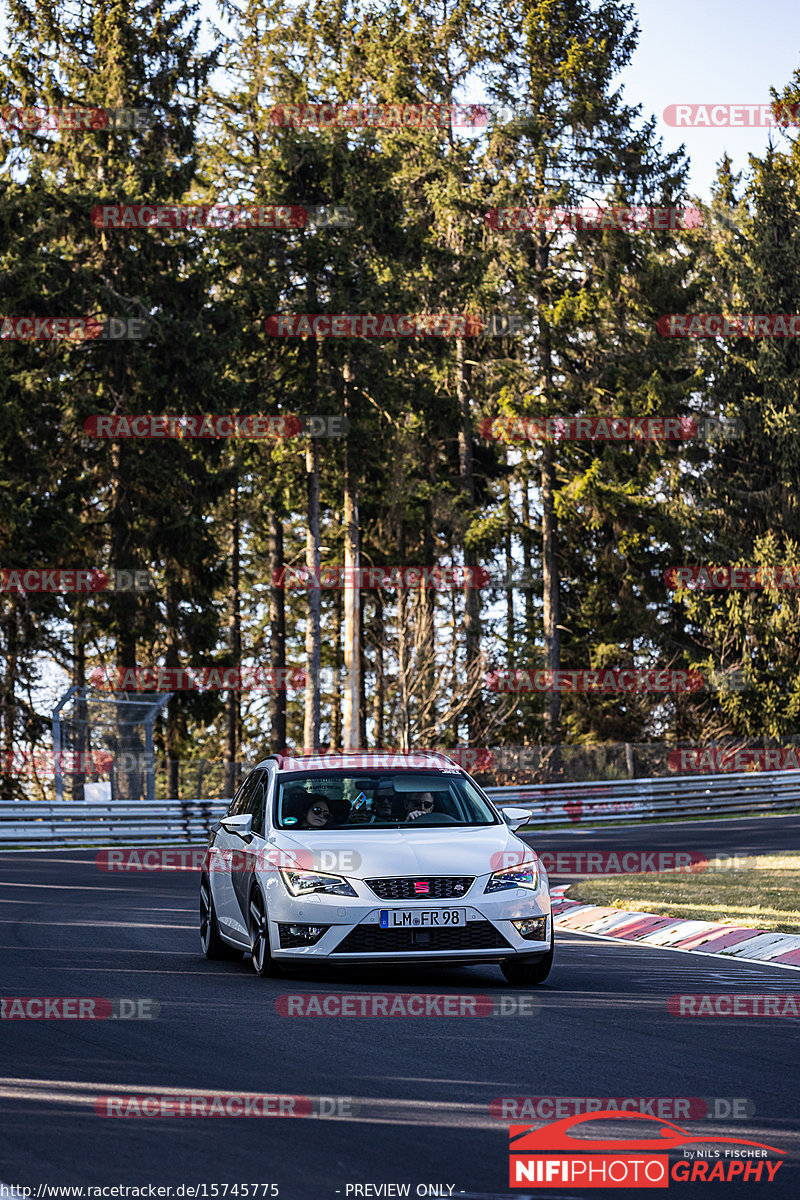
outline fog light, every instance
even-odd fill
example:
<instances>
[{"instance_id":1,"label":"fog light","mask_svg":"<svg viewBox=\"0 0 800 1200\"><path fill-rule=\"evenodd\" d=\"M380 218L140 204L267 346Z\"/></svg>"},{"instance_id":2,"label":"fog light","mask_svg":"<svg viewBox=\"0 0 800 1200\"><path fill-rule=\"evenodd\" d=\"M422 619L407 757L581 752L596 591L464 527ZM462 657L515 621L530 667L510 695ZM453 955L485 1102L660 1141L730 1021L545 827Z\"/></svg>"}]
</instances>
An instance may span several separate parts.
<instances>
[{"instance_id":1,"label":"fog light","mask_svg":"<svg viewBox=\"0 0 800 1200\"><path fill-rule=\"evenodd\" d=\"M517 930L521 937L527 940L545 940L547 932L547 917L539 917L514 920L511 922Z\"/></svg>"},{"instance_id":2,"label":"fog light","mask_svg":"<svg viewBox=\"0 0 800 1200\"><path fill-rule=\"evenodd\" d=\"M314 944L326 933L330 926L323 926L299 924L280 923L278 927L281 948L296 948L300 946Z\"/></svg>"}]
</instances>

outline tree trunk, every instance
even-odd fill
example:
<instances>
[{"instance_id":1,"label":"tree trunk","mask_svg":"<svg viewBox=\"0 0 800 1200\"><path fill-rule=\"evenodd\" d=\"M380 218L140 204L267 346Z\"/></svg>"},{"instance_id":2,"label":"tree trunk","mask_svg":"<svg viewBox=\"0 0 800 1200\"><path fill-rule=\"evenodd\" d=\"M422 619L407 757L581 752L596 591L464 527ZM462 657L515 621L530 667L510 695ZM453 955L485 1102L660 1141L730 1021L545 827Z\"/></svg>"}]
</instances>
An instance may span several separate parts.
<instances>
[{"instance_id":1,"label":"tree trunk","mask_svg":"<svg viewBox=\"0 0 800 1200\"><path fill-rule=\"evenodd\" d=\"M416 595L416 610L415 646L416 660L415 676L420 680L422 695L429 696L435 692L437 671L435 657L434 601L434 589L427 587L421 582ZM424 503L424 521L422 533L422 566L434 566L433 517L432 505L429 499Z\"/></svg>"},{"instance_id":2,"label":"tree trunk","mask_svg":"<svg viewBox=\"0 0 800 1200\"><path fill-rule=\"evenodd\" d=\"M397 592L398 660L399 722L398 730L399 750L406 751L410 748L411 730L411 720L409 686L409 675L410 671L408 639L408 594L405 588L399 587ZM401 524L398 530L397 544L398 548L398 563L405 566L405 527Z\"/></svg>"},{"instance_id":3,"label":"tree trunk","mask_svg":"<svg viewBox=\"0 0 800 1200\"><path fill-rule=\"evenodd\" d=\"M383 598L380 591L375 591L375 610L372 624L375 654L375 681L373 701L374 741L376 748L384 748L385 733L384 728L385 695L384 656L384 645L385 631Z\"/></svg>"},{"instance_id":4,"label":"tree trunk","mask_svg":"<svg viewBox=\"0 0 800 1200\"><path fill-rule=\"evenodd\" d=\"M72 799L78 802L83 802L85 798L84 788L91 749L88 722L88 706L84 697L80 693L75 702L76 738L75 750L77 756L72 786ZM85 665L85 639L87 626L85 608L80 599L74 609L73 644L73 685L82 689L86 684Z\"/></svg>"},{"instance_id":5,"label":"tree trunk","mask_svg":"<svg viewBox=\"0 0 800 1200\"><path fill-rule=\"evenodd\" d=\"M533 666L532 658L535 641L535 620L534 597L532 582L532 556L531 533L532 529L528 483L527 478L522 478L521 482L522 504L522 542L525 588L524 592L525 610L525 638L526 644L525 667Z\"/></svg>"},{"instance_id":6,"label":"tree trunk","mask_svg":"<svg viewBox=\"0 0 800 1200\"><path fill-rule=\"evenodd\" d=\"M481 639L479 602L477 589L471 585L471 580L466 577L464 585L466 661L466 684L470 697L467 709L468 739L470 745L480 745L482 733L482 708L480 686L480 645ZM469 513L475 508L475 490L472 463L472 431L469 404L469 383L465 358L465 339L457 339L456 347L457 392L460 416L459 439L459 468L461 481ZM477 555L464 544L463 552L466 575L474 578L477 565Z\"/></svg>"},{"instance_id":7,"label":"tree trunk","mask_svg":"<svg viewBox=\"0 0 800 1200\"><path fill-rule=\"evenodd\" d=\"M306 669L304 727L304 749L308 753L319 750L321 719L320 684L321 656L321 594L319 584L320 558L319 554L320 530L319 458L316 438L309 437L306 452L307 512L306 547L306 566L310 577L306 605L306 633L305 637Z\"/></svg>"},{"instance_id":8,"label":"tree trunk","mask_svg":"<svg viewBox=\"0 0 800 1200\"><path fill-rule=\"evenodd\" d=\"M557 561L557 537L554 499L557 483L553 443L545 442L543 447L541 474L542 516L543 624L545 668L554 672L560 670L560 652L559 577ZM546 412L551 414L554 397L552 354L550 327L543 310L547 297L546 274L549 262L549 246L546 234L542 228L537 235L536 254L537 279L536 283L537 303L540 333L540 363ZM553 766L555 773L560 773L561 765L559 746L561 741L561 693L554 688L549 692L546 713L547 734L554 749Z\"/></svg>"},{"instance_id":9,"label":"tree trunk","mask_svg":"<svg viewBox=\"0 0 800 1200\"><path fill-rule=\"evenodd\" d=\"M451 651L451 671L455 686L458 661L458 618L455 587L450 592L452 634ZM453 715L453 721L451 729L451 736L452 746L457 747L460 743L460 717L456 708Z\"/></svg>"},{"instance_id":10,"label":"tree trunk","mask_svg":"<svg viewBox=\"0 0 800 1200\"><path fill-rule=\"evenodd\" d=\"M112 451L112 499L110 519L111 549L111 563L117 569L127 569L136 567L131 506L125 482L124 463L128 447L114 443ZM135 726L130 724L122 705L117 711L116 736L116 752L126 767L117 777L118 799L129 802L137 802L142 797L142 765L144 746ZM136 667L137 598L135 593L122 591L109 594L109 601L113 614L113 626L116 642L115 667L118 675ZM124 691L114 691L117 700L125 701L130 694Z\"/></svg>"},{"instance_id":11,"label":"tree trunk","mask_svg":"<svg viewBox=\"0 0 800 1200\"><path fill-rule=\"evenodd\" d=\"M514 608L514 590L511 584L514 568L512 550L512 513L510 480L507 480L505 486L505 539L506 633L506 644L507 650L506 659L507 667L511 670L515 665L516 652L515 637Z\"/></svg>"},{"instance_id":12,"label":"tree trunk","mask_svg":"<svg viewBox=\"0 0 800 1200\"><path fill-rule=\"evenodd\" d=\"M366 718L367 714L366 691L365 646L365 616L363 602L359 609L359 624L360 628L359 637L359 712L358 732L359 738L358 744L359 748L366 748Z\"/></svg>"},{"instance_id":13,"label":"tree trunk","mask_svg":"<svg viewBox=\"0 0 800 1200\"><path fill-rule=\"evenodd\" d=\"M361 721L361 632L359 575L360 557L357 474L346 438L344 444L344 660L346 674L343 691L342 745L344 750L359 748ZM350 414L351 370L349 360L345 359L343 370L344 398L344 414L347 419Z\"/></svg>"},{"instance_id":14,"label":"tree trunk","mask_svg":"<svg viewBox=\"0 0 800 1200\"><path fill-rule=\"evenodd\" d=\"M3 763L2 774L3 786L2 799L10 802L14 797L13 775L14 771L14 745L16 720L15 699L17 664L17 600L11 596L8 601L8 611L3 623L6 635L6 661L2 692L2 717Z\"/></svg>"},{"instance_id":15,"label":"tree trunk","mask_svg":"<svg viewBox=\"0 0 800 1200\"><path fill-rule=\"evenodd\" d=\"M333 592L333 641L334 653L333 657L334 679L331 703L330 732L330 739L329 748L332 750L340 748L342 744L342 667L343 663L342 644L342 595L338 589Z\"/></svg>"},{"instance_id":16,"label":"tree trunk","mask_svg":"<svg viewBox=\"0 0 800 1200\"><path fill-rule=\"evenodd\" d=\"M284 677L279 673L286 670L285 587L275 586L279 579L285 584L285 578L280 578L284 568L284 547L283 524L274 511L269 511L269 563L271 584L270 593L270 669L277 681ZM287 731L286 726L286 688L273 688L270 698L270 735L269 748L271 753L283 752L286 748Z\"/></svg>"},{"instance_id":17,"label":"tree trunk","mask_svg":"<svg viewBox=\"0 0 800 1200\"><path fill-rule=\"evenodd\" d=\"M228 647L231 666L236 669L241 668L241 600L240 577L240 517L238 483L238 477L230 492L231 515L230 542L231 566L228 618ZM239 733L241 721L241 693L239 689L230 689L227 696L226 713L226 740L225 791L228 798L233 796L238 785L238 765Z\"/></svg>"},{"instance_id":18,"label":"tree trunk","mask_svg":"<svg viewBox=\"0 0 800 1200\"><path fill-rule=\"evenodd\" d=\"M179 716L179 697L173 694L167 704L166 709L165 752L167 772L166 786L168 799L180 799L179 755L180 741ZM179 666L178 641L178 606L176 601L174 581L170 581L167 585L166 607L167 623L167 643L165 655L165 664L169 669ZM226 792L226 796L232 796L232 792Z\"/></svg>"},{"instance_id":19,"label":"tree trunk","mask_svg":"<svg viewBox=\"0 0 800 1200\"><path fill-rule=\"evenodd\" d=\"M559 579L556 558L556 527L554 509L554 495L556 483L553 449L551 443L545 443L543 450L542 473L542 558L543 580L543 625L545 652L545 669L554 672L560 670L559 589ZM561 698L560 692L554 688L549 693L546 715L548 735L553 745L560 743Z\"/></svg>"}]
</instances>

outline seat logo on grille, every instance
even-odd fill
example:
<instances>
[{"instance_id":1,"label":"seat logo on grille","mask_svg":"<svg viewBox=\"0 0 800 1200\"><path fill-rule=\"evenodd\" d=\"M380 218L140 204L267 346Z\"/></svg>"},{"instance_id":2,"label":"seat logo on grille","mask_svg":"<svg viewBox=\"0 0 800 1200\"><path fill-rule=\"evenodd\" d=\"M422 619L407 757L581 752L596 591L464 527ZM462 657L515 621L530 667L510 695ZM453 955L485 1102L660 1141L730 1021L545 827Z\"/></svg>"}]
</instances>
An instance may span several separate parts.
<instances>
[{"instance_id":1,"label":"seat logo on grille","mask_svg":"<svg viewBox=\"0 0 800 1200\"><path fill-rule=\"evenodd\" d=\"M430 890L430 884L426 881L416 881L414 884L414 888L415 894L429 894Z\"/></svg>"}]
</instances>

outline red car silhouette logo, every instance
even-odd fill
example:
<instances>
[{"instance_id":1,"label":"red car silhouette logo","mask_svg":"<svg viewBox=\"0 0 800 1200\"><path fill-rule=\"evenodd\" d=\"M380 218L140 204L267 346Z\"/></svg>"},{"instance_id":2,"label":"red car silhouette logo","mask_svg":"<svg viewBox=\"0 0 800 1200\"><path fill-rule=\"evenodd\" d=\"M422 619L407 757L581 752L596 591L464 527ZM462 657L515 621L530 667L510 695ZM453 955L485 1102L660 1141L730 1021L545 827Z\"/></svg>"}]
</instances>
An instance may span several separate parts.
<instances>
[{"instance_id":1,"label":"red car silhouette logo","mask_svg":"<svg viewBox=\"0 0 800 1200\"><path fill-rule=\"evenodd\" d=\"M646 1114L616 1110L607 1110L585 1114L577 1114L542 1127L510 1125L510 1151L515 1154L537 1152L569 1152L646 1150L661 1152L692 1143L710 1143L757 1147L782 1155L787 1153L773 1146L749 1140L708 1135L697 1136L678 1126ZM640 1139L596 1139L570 1136L570 1131L575 1125L585 1122L610 1119L649 1122L659 1126L660 1138L652 1137Z\"/></svg>"}]
</instances>

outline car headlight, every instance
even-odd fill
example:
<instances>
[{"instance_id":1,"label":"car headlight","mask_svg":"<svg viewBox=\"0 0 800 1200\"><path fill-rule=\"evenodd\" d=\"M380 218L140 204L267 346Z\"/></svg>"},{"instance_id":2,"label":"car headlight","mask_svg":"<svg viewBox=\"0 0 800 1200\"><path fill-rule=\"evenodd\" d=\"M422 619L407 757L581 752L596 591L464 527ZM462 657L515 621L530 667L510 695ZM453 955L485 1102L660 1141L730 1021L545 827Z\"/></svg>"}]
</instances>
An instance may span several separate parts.
<instances>
[{"instance_id":1,"label":"car headlight","mask_svg":"<svg viewBox=\"0 0 800 1200\"><path fill-rule=\"evenodd\" d=\"M313 893L322 893L351 896L357 896L357 893L346 879L341 876L308 870L294 869L281 869L280 874L287 889L293 896L302 896Z\"/></svg>"},{"instance_id":2,"label":"car headlight","mask_svg":"<svg viewBox=\"0 0 800 1200\"><path fill-rule=\"evenodd\" d=\"M538 859L531 859L521 864L498 871L492 874L486 885L484 892L491 892L520 887L536 890L538 886Z\"/></svg>"}]
</instances>

